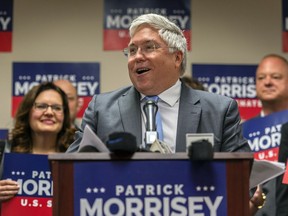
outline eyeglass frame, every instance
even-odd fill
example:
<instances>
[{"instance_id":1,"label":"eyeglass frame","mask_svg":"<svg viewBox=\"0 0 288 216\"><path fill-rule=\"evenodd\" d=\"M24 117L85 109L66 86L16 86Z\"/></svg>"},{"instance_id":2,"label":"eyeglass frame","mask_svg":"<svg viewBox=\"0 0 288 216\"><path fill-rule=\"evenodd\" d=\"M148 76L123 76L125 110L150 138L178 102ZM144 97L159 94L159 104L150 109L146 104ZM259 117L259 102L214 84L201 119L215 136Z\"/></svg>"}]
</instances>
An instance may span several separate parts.
<instances>
[{"instance_id":1,"label":"eyeglass frame","mask_svg":"<svg viewBox=\"0 0 288 216\"><path fill-rule=\"evenodd\" d=\"M152 40L142 43L139 47L138 45L132 44L127 47L123 49L123 52L126 57L134 57L137 53L140 47L141 53L142 53L146 55L151 53L160 48L162 48L159 44ZM131 55L131 51L128 50L132 47L135 47L135 53ZM175 49L175 47L167 47L170 48ZM146 44L146 48L145 46ZM151 46L148 46L149 45Z\"/></svg>"},{"instance_id":2,"label":"eyeglass frame","mask_svg":"<svg viewBox=\"0 0 288 216\"><path fill-rule=\"evenodd\" d=\"M53 112L53 113L58 114L64 114L64 107L63 105L55 104L50 105L46 103L39 103L35 102L33 105L33 106L36 111L45 112L47 111L49 107L50 107ZM41 106L41 105L45 107L40 108L39 106Z\"/></svg>"}]
</instances>

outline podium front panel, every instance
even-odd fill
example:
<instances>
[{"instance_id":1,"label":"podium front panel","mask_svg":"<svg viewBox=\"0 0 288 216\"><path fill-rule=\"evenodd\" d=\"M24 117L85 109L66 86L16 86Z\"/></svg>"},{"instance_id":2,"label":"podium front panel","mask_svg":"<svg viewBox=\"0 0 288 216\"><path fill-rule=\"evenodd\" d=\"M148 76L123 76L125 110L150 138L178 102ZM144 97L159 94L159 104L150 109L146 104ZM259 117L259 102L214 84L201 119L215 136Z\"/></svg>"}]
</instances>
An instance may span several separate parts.
<instances>
[{"instance_id":1,"label":"podium front panel","mask_svg":"<svg viewBox=\"0 0 288 216\"><path fill-rule=\"evenodd\" d=\"M87 160L52 160L52 171L54 183L53 215L174 215L234 215L248 215L249 191L248 184L251 161L250 159L232 159L234 160L221 159L209 161L192 161L187 159L187 157L174 159L161 158L153 159L122 159L108 157L111 159Z\"/></svg>"}]
</instances>

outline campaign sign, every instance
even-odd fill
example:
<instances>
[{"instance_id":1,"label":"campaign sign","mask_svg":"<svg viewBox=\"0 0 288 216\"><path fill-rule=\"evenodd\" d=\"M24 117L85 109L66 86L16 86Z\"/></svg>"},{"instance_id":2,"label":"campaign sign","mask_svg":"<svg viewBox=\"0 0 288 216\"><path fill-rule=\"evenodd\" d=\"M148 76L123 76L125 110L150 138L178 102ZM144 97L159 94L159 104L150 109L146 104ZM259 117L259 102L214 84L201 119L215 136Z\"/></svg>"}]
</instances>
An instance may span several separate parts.
<instances>
[{"instance_id":1,"label":"campaign sign","mask_svg":"<svg viewBox=\"0 0 288 216\"><path fill-rule=\"evenodd\" d=\"M189 160L178 160L172 162L168 160L159 160L139 161L136 160L132 161L108 161L78 162L74 164L74 216L97 215L201 215L227 215L226 166L226 161L220 161L192 162Z\"/></svg>"},{"instance_id":2,"label":"campaign sign","mask_svg":"<svg viewBox=\"0 0 288 216\"><path fill-rule=\"evenodd\" d=\"M12 39L13 19L13 0L0 0L0 52L11 52L12 50Z\"/></svg>"},{"instance_id":3,"label":"campaign sign","mask_svg":"<svg viewBox=\"0 0 288 216\"><path fill-rule=\"evenodd\" d=\"M283 50L284 52L288 52L288 0L282 0L282 36Z\"/></svg>"},{"instance_id":4,"label":"campaign sign","mask_svg":"<svg viewBox=\"0 0 288 216\"><path fill-rule=\"evenodd\" d=\"M243 136L247 139L251 149L254 153L254 159L263 159L273 161L278 161L278 154L280 142L281 134L281 130L282 124L288 121L288 110L284 110L286 111L277 112L264 117L259 117L251 119L246 121L242 124L243 130Z\"/></svg>"},{"instance_id":5,"label":"campaign sign","mask_svg":"<svg viewBox=\"0 0 288 216\"><path fill-rule=\"evenodd\" d=\"M241 118L241 119L245 120L255 116L260 112L262 106L260 101L256 98L255 81L255 76L257 65L232 65L198 64L192 64L192 70L193 78L197 78L204 86L208 91L218 94L233 98L237 101Z\"/></svg>"},{"instance_id":6,"label":"campaign sign","mask_svg":"<svg viewBox=\"0 0 288 216\"><path fill-rule=\"evenodd\" d=\"M8 129L0 129L0 139L4 140L8 138Z\"/></svg>"},{"instance_id":7,"label":"campaign sign","mask_svg":"<svg viewBox=\"0 0 288 216\"><path fill-rule=\"evenodd\" d=\"M61 79L65 79L71 81L76 88L77 89L77 93L83 104L80 110L77 114L77 117L81 118L91 99L93 95L100 93L100 67L99 63L45 63L23 62L17 62L13 63L12 98L12 117L14 117L16 112L17 108L22 100L23 96L34 86L39 84L39 83Z\"/></svg>"},{"instance_id":8,"label":"campaign sign","mask_svg":"<svg viewBox=\"0 0 288 216\"><path fill-rule=\"evenodd\" d=\"M20 186L18 194L10 200L6 202L2 202L1 216L22 215L37 216L52 216L52 188L53 190L52 178L47 155L24 154L14 153L4 153L4 161L3 180L8 178L17 181Z\"/></svg>"},{"instance_id":9,"label":"campaign sign","mask_svg":"<svg viewBox=\"0 0 288 216\"><path fill-rule=\"evenodd\" d=\"M128 29L133 19L134 19L140 15L150 13L155 13L166 17L177 24L183 31L188 44L188 50L191 50L191 20L190 11L191 5L190 0L180 0L176 1L172 0L148 0L142 1L126 0L122 1L116 0L105 0L104 3L104 20L103 41L104 50L122 50L129 44L130 38Z\"/></svg>"}]
</instances>

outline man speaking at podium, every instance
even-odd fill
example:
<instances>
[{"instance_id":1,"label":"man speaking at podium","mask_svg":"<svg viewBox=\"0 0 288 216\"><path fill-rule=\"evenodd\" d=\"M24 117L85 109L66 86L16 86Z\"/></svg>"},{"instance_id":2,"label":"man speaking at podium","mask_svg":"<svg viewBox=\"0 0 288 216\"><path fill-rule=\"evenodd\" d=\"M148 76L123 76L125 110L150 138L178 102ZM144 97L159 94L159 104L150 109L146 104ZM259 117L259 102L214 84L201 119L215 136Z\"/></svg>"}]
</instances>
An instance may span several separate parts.
<instances>
[{"instance_id":1,"label":"man speaking at podium","mask_svg":"<svg viewBox=\"0 0 288 216\"><path fill-rule=\"evenodd\" d=\"M102 141L106 141L110 133L117 132L129 132L135 136L138 145L145 143L145 115L142 107L144 106L146 96L158 96L159 98L157 103L162 120L163 134L163 141L169 145L174 152L186 152L186 133L214 133L214 151L225 151L229 152L240 151L251 151L247 142L242 136L240 123L240 119L236 102L230 98L202 91L197 91L185 86L180 80L186 69L187 47L187 42L180 28L172 22L162 16L154 14L145 14L137 18L132 22L129 30L131 38L130 42L124 52L128 59L128 70L133 86L120 89L112 92L95 95L87 108L83 117L81 126L83 130L87 123ZM68 152L77 152L82 136L84 131L79 131L76 134L76 141L69 147Z\"/></svg>"},{"instance_id":2,"label":"man speaking at podium","mask_svg":"<svg viewBox=\"0 0 288 216\"><path fill-rule=\"evenodd\" d=\"M110 134L114 132L126 132L135 136L139 148L149 144L155 128L147 123L152 114L152 121L156 119L156 113L160 113L163 134L161 136L162 141L168 145L172 152L186 152L186 133L214 133L214 142L213 151L218 152L239 152L250 151L249 145L243 137L237 104L233 99L204 91L195 90L186 86L180 79L186 69L187 43L182 31L178 26L161 15L153 14L146 14L140 16L133 21L129 29L131 39L124 53L128 59L128 70L133 86L123 88L112 92L99 94L94 96L84 114L80 131L76 131L76 140L70 146L67 152L77 152L82 139L85 126L89 126L103 142L107 141ZM158 98L153 102L147 105L147 97ZM157 131L156 138L160 139ZM153 130L147 132L147 128Z\"/></svg>"}]
</instances>

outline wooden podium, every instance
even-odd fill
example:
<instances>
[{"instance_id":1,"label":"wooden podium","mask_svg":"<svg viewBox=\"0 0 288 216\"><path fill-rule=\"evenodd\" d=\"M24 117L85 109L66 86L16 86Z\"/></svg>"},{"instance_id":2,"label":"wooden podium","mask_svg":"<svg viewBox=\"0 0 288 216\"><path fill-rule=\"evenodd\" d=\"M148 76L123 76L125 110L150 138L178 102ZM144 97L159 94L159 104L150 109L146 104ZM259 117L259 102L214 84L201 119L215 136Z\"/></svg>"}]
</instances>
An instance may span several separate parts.
<instances>
[{"instance_id":1,"label":"wooden podium","mask_svg":"<svg viewBox=\"0 0 288 216\"><path fill-rule=\"evenodd\" d=\"M171 163L183 162L189 166L189 164L196 165L203 163L203 161L193 161L189 160L187 153L164 154L156 153L136 153L132 155L118 156L113 154L101 153L59 153L49 155L48 159L49 159L51 166L53 181L53 216L67 216L80 215L79 213L75 214L75 210L74 192L77 188L79 184L74 184L75 179L74 172L75 164L79 164L84 165L93 162L92 167L89 168L92 174L94 171L93 165L96 169L98 163L104 164L106 163L117 162L117 166L121 167L121 163L118 161L125 162L125 166L128 164L140 162L144 163L150 161L158 163L165 161ZM249 178L253 160L253 153L214 153L214 160L212 160L208 163L224 163L226 176L220 176L226 181L225 195L227 198L225 203L227 215L232 216L244 216L248 215L249 207ZM173 173L177 176L178 169L174 170L168 170ZM217 175L217 169L215 173L214 175ZM132 172L130 176L134 176ZM85 175L80 178L86 177Z\"/></svg>"}]
</instances>

